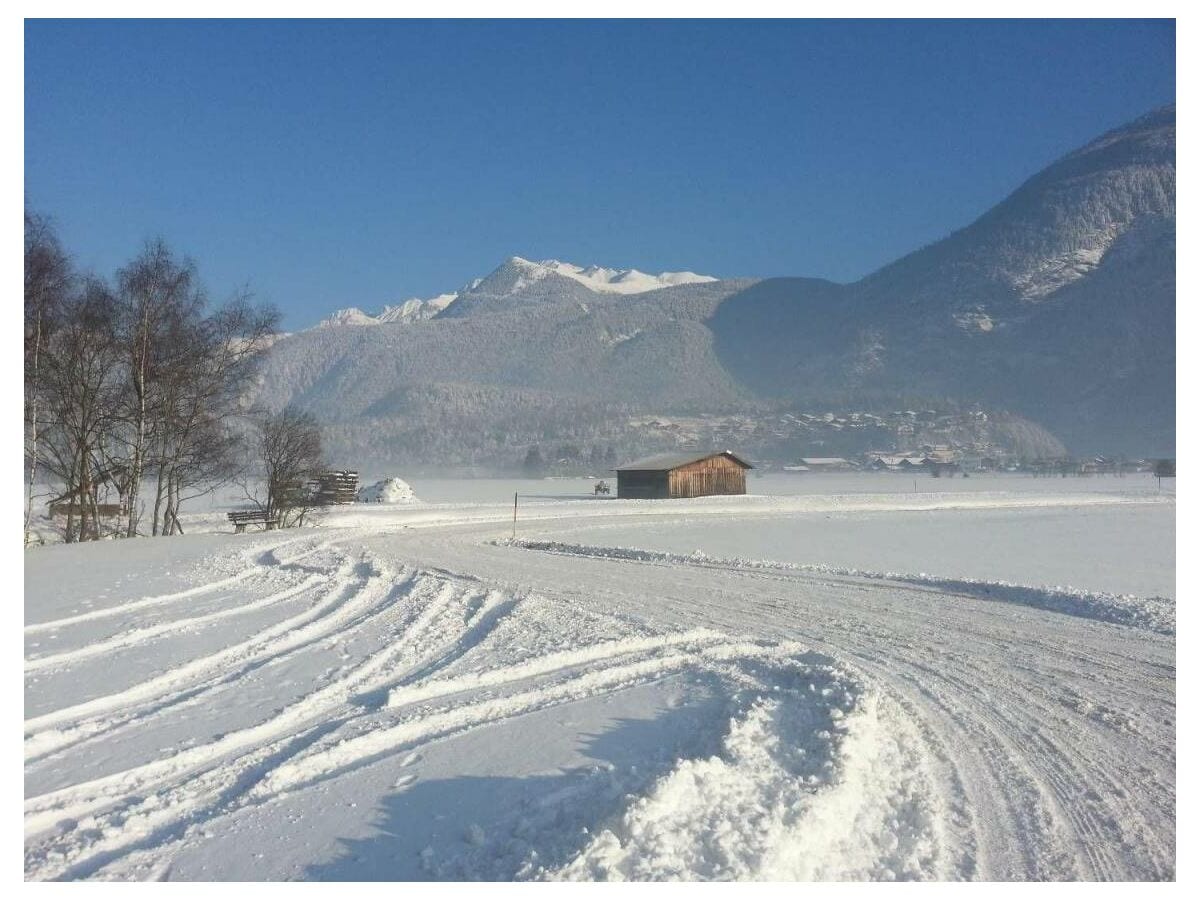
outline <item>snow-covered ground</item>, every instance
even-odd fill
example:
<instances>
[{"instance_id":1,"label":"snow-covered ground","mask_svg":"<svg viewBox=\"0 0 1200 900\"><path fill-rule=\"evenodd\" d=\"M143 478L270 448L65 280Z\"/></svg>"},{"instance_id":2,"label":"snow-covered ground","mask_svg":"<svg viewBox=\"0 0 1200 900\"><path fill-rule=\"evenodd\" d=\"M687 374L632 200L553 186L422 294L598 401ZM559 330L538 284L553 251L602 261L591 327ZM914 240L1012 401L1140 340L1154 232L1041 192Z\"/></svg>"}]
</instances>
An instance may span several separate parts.
<instances>
[{"instance_id":1,"label":"snow-covered ground","mask_svg":"<svg viewBox=\"0 0 1200 900\"><path fill-rule=\"evenodd\" d=\"M302 530L227 535L219 510L196 510L183 537L34 548L26 554L25 870L27 879L1167 879L1175 874L1174 496L1146 479L1007 479L909 483L793 480L793 486L730 499L628 501L587 497L587 482L433 484L413 477L417 503L346 506ZM514 542L511 490L523 490Z\"/></svg>"}]
</instances>

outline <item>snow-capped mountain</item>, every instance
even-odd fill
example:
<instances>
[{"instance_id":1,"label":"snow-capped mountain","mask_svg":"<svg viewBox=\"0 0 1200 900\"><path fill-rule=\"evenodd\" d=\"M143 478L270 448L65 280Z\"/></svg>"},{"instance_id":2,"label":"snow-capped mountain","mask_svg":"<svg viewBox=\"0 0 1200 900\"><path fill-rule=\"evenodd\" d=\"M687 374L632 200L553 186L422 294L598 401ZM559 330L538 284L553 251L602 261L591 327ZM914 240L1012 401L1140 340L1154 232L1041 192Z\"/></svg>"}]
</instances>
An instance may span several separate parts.
<instances>
[{"instance_id":1,"label":"snow-capped mountain","mask_svg":"<svg viewBox=\"0 0 1200 900\"><path fill-rule=\"evenodd\" d=\"M352 325L374 325L392 323L405 323L429 319L441 312L459 296L456 291L428 299L411 298L394 305L385 305L380 313L374 315L369 314L356 307L352 307L336 310L332 315L318 323L317 328Z\"/></svg>"},{"instance_id":2,"label":"snow-capped mountain","mask_svg":"<svg viewBox=\"0 0 1200 900\"><path fill-rule=\"evenodd\" d=\"M567 278L595 293L628 295L639 294L679 285L716 282L718 278L687 271L650 274L634 269L618 269L592 265L586 267L556 260L535 262L514 255L483 278L475 279L458 291L442 294L427 300L413 298L394 306L385 306L379 314L370 314L357 307L339 309L315 327L396 323L400 324L428 319L439 314L462 296L471 294L474 299L508 297L526 292L530 287L549 278L552 286L557 278Z\"/></svg>"},{"instance_id":3,"label":"snow-capped mountain","mask_svg":"<svg viewBox=\"0 0 1200 900\"><path fill-rule=\"evenodd\" d=\"M536 263L513 256L507 263L520 267L532 277L539 277L541 269L573 279L594 291L603 293L636 294L655 290L674 285L711 282L719 280L713 276L703 275L688 271L680 272L663 272L656 275L642 272L636 269L616 269L593 265L583 267L556 260L548 260Z\"/></svg>"}]
</instances>

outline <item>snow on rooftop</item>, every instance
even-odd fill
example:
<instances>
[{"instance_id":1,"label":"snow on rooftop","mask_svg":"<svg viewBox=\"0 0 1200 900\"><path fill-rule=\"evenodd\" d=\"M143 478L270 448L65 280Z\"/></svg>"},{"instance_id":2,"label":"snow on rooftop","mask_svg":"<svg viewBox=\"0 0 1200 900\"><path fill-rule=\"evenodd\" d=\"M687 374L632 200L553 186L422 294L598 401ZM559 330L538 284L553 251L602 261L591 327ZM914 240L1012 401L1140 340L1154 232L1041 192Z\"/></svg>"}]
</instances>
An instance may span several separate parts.
<instances>
[{"instance_id":1,"label":"snow on rooftop","mask_svg":"<svg viewBox=\"0 0 1200 900\"><path fill-rule=\"evenodd\" d=\"M645 457L617 467L617 471L655 471L672 469L698 461L721 455L725 455L749 469L754 467L728 449L723 451L694 452L675 452L663 453Z\"/></svg>"}]
</instances>

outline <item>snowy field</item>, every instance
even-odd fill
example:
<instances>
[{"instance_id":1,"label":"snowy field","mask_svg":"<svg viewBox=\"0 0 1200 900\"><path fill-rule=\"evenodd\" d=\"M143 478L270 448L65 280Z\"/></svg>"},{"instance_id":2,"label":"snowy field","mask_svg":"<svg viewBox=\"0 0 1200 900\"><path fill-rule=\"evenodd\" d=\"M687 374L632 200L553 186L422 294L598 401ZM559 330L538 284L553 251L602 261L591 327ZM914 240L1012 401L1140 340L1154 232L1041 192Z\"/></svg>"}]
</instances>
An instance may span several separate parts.
<instances>
[{"instance_id":1,"label":"snowy field","mask_svg":"<svg viewBox=\"0 0 1200 900\"><path fill-rule=\"evenodd\" d=\"M230 535L218 507L193 511L184 537L34 548L25 555L25 870L27 879L1165 879L1175 875L1175 677L1174 484L1146 478L932 480L883 475L751 478L751 497L632 502L588 496L592 481L412 481L418 503L345 507L298 531ZM516 541L512 541L512 491L522 492Z\"/></svg>"}]
</instances>

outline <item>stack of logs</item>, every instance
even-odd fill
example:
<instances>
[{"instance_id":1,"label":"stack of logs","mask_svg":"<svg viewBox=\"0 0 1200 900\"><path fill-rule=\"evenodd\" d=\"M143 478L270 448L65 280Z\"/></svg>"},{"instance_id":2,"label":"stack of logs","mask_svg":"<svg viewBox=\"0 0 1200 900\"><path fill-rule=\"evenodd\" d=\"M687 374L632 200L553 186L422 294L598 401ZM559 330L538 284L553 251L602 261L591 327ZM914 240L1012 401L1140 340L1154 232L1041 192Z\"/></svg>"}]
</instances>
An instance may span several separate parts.
<instances>
[{"instance_id":1,"label":"stack of logs","mask_svg":"<svg viewBox=\"0 0 1200 900\"><path fill-rule=\"evenodd\" d=\"M312 484L315 505L322 506L355 503L358 489L358 473L354 471L330 471L321 474Z\"/></svg>"}]
</instances>

